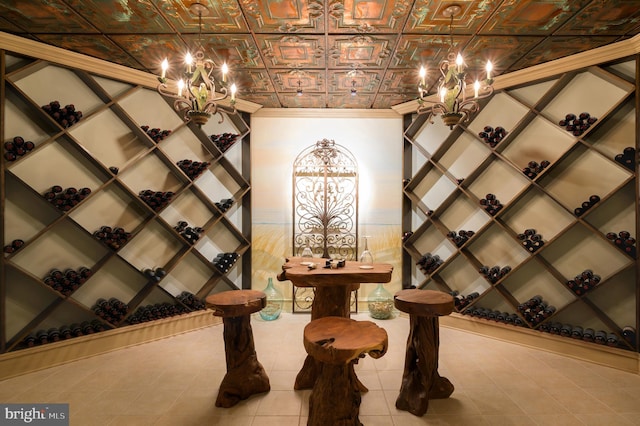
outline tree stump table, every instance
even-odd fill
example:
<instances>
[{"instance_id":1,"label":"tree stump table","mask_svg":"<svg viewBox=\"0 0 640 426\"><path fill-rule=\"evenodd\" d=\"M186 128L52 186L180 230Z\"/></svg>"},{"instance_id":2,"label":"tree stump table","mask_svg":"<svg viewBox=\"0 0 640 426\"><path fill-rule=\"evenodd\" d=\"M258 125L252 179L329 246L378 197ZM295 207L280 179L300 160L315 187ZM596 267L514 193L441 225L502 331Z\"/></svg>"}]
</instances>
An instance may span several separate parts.
<instances>
[{"instance_id":1,"label":"tree stump table","mask_svg":"<svg viewBox=\"0 0 640 426\"><path fill-rule=\"evenodd\" d=\"M361 395L354 382L355 377L352 373L354 364L368 353L372 358L380 358L387 352L388 338L386 331L370 321L356 321L348 318L328 316L311 321L304 329L304 347L308 354L320 363L320 370L309 399L309 411L308 426L362 426L358 417Z\"/></svg>"},{"instance_id":2,"label":"tree stump table","mask_svg":"<svg viewBox=\"0 0 640 426\"><path fill-rule=\"evenodd\" d=\"M443 292L428 290L409 289L398 291L394 296L394 304L396 308L410 315L410 328L407 343L403 376L400 392L396 402L396 408L422 417L427 411L429 399L435 399L448 398L454 390L453 384L446 378L440 376L438 372L439 342L439 326L438 317L450 314L454 308L454 301L452 296Z\"/></svg>"},{"instance_id":3,"label":"tree stump table","mask_svg":"<svg viewBox=\"0 0 640 426\"><path fill-rule=\"evenodd\" d=\"M205 299L208 306L214 310L213 315L222 317L227 372L221 384L215 405L219 407L229 408L252 395L270 391L269 379L263 367L257 359L250 320L250 315L259 311L266 306L266 296L264 292L252 290L232 290L210 295Z\"/></svg>"},{"instance_id":4,"label":"tree stump table","mask_svg":"<svg viewBox=\"0 0 640 426\"><path fill-rule=\"evenodd\" d=\"M315 287L315 295L312 306L311 321L329 316L350 318L350 296L352 291L358 289L361 283L386 283L390 282L393 270L393 266L389 264L377 263L370 265L364 265L359 262L347 261L344 267L333 269L322 268L326 259L317 259L320 263L315 270L309 268L300 257L286 258L286 263L282 266L283 270L276 278L280 281L290 280L297 287ZM312 389L319 372L320 366L319 361L308 355L295 381L294 390ZM357 378L354 371L353 373L358 389L363 392L369 391Z\"/></svg>"}]
</instances>

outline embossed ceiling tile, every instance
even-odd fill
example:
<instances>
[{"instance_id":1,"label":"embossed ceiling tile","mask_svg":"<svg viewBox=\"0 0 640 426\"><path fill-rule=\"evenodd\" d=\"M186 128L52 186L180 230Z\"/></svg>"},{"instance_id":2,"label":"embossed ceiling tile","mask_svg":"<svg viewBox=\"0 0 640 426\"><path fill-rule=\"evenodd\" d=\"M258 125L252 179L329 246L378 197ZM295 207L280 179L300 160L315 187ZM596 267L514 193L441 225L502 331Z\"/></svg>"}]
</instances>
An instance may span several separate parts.
<instances>
[{"instance_id":1,"label":"embossed ceiling tile","mask_svg":"<svg viewBox=\"0 0 640 426\"><path fill-rule=\"evenodd\" d=\"M481 37L474 37L467 45L462 53L465 63L472 75L474 71L479 71L485 68L487 60L491 61L494 67L494 75L498 75L522 57L544 39L544 37L532 37L520 38L513 36L485 36Z\"/></svg>"},{"instance_id":2,"label":"embossed ceiling tile","mask_svg":"<svg viewBox=\"0 0 640 426\"><path fill-rule=\"evenodd\" d=\"M368 109L372 106L374 98L374 94L362 94L358 93L355 95L351 95L349 91L345 93L329 94L327 107L330 108L362 109Z\"/></svg>"},{"instance_id":3,"label":"embossed ceiling tile","mask_svg":"<svg viewBox=\"0 0 640 426\"><path fill-rule=\"evenodd\" d=\"M3 0L0 4L0 15L8 20L18 23L18 26L28 29L31 33L65 33L67 34L76 32L89 33L95 33L99 32L65 3L61 0L37 0L33 1L17 0Z\"/></svg>"},{"instance_id":4,"label":"embossed ceiling tile","mask_svg":"<svg viewBox=\"0 0 640 426\"><path fill-rule=\"evenodd\" d=\"M150 0L140 0L136 2L117 2L119 1L106 2L102 0L67 0L67 3L86 19L104 33L132 33L136 32L143 33L162 33L174 32Z\"/></svg>"},{"instance_id":5,"label":"embossed ceiling tile","mask_svg":"<svg viewBox=\"0 0 640 426\"><path fill-rule=\"evenodd\" d=\"M447 54L451 48L449 36L411 35L404 35L398 44L395 55L391 59L390 67L395 68L410 68L417 69L421 66L425 66L429 68L436 68L441 60L446 58ZM470 38L466 37L454 36L453 38L454 48L467 44Z\"/></svg>"},{"instance_id":6,"label":"embossed ceiling tile","mask_svg":"<svg viewBox=\"0 0 640 426\"><path fill-rule=\"evenodd\" d=\"M230 69L229 81L233 81L236 85L238 89L238 95L241 99L245 95L250 93L267 92L274 92L275 90L268 73L266 69L258 70L252 69L236 70Z\"/></svg>"},{"instance_id":7,"label":"embossed ceiling tile","mask_svg":"<svg viewBox=\"0 0 640 426\"><path fill-rule=\"evenodd\" d=\"M324 33L324 4L322 0L266 0L262 1L248 0L240 0L243 9L251 31L258 33Z\"/></svg>"},{"instance_id":8,"label":"embossed ceiling tile","mask_svg":"<svg viewBox=\"0 0 640 426\"><path fill-rule=\"evenodd\" d=\"M303 91L316 92L325 92L325 74L323 70L312 70L306 71L286 69L273 69L269 72L278 92L296 92L300 87Z\"/></svg>"},{"instance_id":9,"label":"embossed ceiling tile","mask_svg":"<svg viewBox=\"0 0 640 426\"><path fill-rule=\"evenodd\" d=\"M512 66L511 69L513 71L556 59L576 53L599 47L615 41L618 38L614 36L608 37L582 37L576 36L574 37L559 37L547 38L539 45L533 49L524 57Z\"/></svg>"},{"instance_id":10,"label":"embossed ceiling tile","mask_svg":"<svg viewBox=\"0 0 640 426\"><path fill-rule=\"evenodd\" d=\"M415 93L417 97L417 90L419 79L419 69L417 68L410 69L388 70L383 79L379 91L387 94L394 93L407 93L411 94ZM435 70L427 74L429 80L433 79L435 81L440 74L436 75Z\"/></svg>"},{"instance_id":11,"label":"embossed ceiling tile","mask_svg":"<svg viewBox=\"0 0 640 426\"><path fill-rule=\"evenodd\" d=\"M264 64L258 52L258 48L249 34L202 34L201 41L203 47L207 55L213 60L220 63L227 62L230 68L264 68ZM182 36L191 48L195 49L198 44L199 36L197 35Z\"/></svg>"},{"instance_id":12,"label":"embossed ceiling tile","mask_svg":"<svg viewBox=\"0 0 640 426\"><path fill-rule=\"evenodd\" d=\"M42 34L37 37L42 41L49 44L69 50L74 51L136 69L145 70L145 67L136 61L122 49L108 38L104 36L96 35L75 35L74 37L58 34Z\"/></svg>"},{"instance_id":13,"label":"embossed ceiling tile","mask_svg":"<svg viewBox=\"0 0 640 426\"><path fill-rule=\"evenodd\" d=\"M328 83L328 92L349 92L353 89L357 89L357 93L372 93L376 91L380 84L383 71L372 71L352 70L348 71L344 70L339 70L330 72L331 77Z\"/></svg>"},{"instance_id":14,"label":"embossed ceiling tile","mask_svg":"<svg viewBox=\"0 0 640 426\"><path fill-rule=\"evenodd\" d=\"M460 13L454 17L453 23L451 29L454 34L473 34L477 31L496 8L500 1L498 0L472 0L450 1L416 0L406 25L405 32L417 32L429 34L450 34L450 28L451 18L444 14L445 9L453 5L457 5L461 8Z\"/></svg>"},{"instance_id":15,"label":"embossed ceiling tile","mask_svg":"<svg viewBox=\"0 0 640 426\"><path fill-rule=\"evenodd\" d=\"M208 14L202 16L202 33L237 32L249 32L245 23L237 0L199 0L208 8ZM178 0L153 0L156 5L166 18L175 28L180 33L191 32L196 34L199 30L199 20L197 15L194 16L189 9L189 6L196 1Z\"/></svg>"},{"instance_id":16,"label":"embossed ceiling tile","mask_svg":"<svg viewBox=\"0 0 640 426\"><path fill-rule=\"evenodd\" d=\"M325 58L326 49L324 36L301 35L256 35L255 38L268 66L278 67L301 68L324 68L326 63Z\"/></svg>"},{"instance_id":17,"label":"embossed ceiling tile","mask_svg":"<svg viewBox=\"0 0 640 426\"><path fill-rule=\"evenodd\" d=\"M398 33L403 27L410 9L411 2L407 0L333 0L330 5L331 11L331 19L329 19L329 32L344 32L349 31L361 33Z\"/></svg>"},{"instance_id":18,"label":"embossed ceiling tile","mask_svg":"<svg viewBox=\"0 0 640 426\"><path fill-rule=\"evenodd\" d=\"M240 96L240 98L245 100L259 104L267 108L278 108L282 107L282 106L276 94L274 93L257 93L244 96Z\"/></svg>"},{"instance_id":19,"label":"embossed ceiling tile","mask_svg":"<svg viewBox=\"0 0 640 426\"><path fill-rule=\"evenodd\" d=\"M592 0L506 0L500 6L496 13L483 29L482 34L509 34L544 35L551 34L561 26L570 16L578 11Z\"/></svg>"},{"instance_id":20,"label":"embossed ceiling tile","mask_svg":"<svg viewBox=\"0 0 640 426\"><path fill-rule=\"evenodd\" d=\"M327 106L325 102L325 98L324 94L303 93L301 96L297 96L297 94L281 94L281 100L283 107L290 108L324 108Z\"/></svg>"},{"instance_id":21,"label":"embossed ceiling tile","mask_svg":"<svg viewBox=\"0 0 640 426\"><path fill-rule=\"evenodd\" d=\"M633 33L637 33L640 22L640 3L636 0L611 0L604 2L594 1L573 17L557 31L557 35L577 35L582 34L595 35L623 35Z\"/></svg>"},{"instance_id":22,"label":"embossed ceiling tile","mask_svg":"<svg viewBox=\"0 0 640 426\"><path fill-rule=\"evenodd\" d=\"M375 100L373 104L373 108L378 109L386 109L390 108L395 105L410 101L417 98L417 95L412 97L406 94L385 94L376 96Z\"/></svg>"},{"instance_id":23,"label":"embossed ceiling tile","mask_svg":"<svg viewBox=\"0 0 640 426\"><path fill-rule=\"evenodd\" d=\"M24 30L17 25L12 22L6 20L2 17L0 15L0 31L16 33L21 33L25 32L28 30ZM21 34L21 37L25 35Z\"/></svg>"},{"instance_id":24,"label":"embossed ceiling tile","mask_svg":"<svg viewBox=\"0 0 640 426\"><path fill-rule=\"evenodd\" d=\"M183 42L178 36L164 35L113 35L109 37L119 46L130 53L134 57L150 72L155 74L159 74L161 70L160 65L163 59L167 58L170 65L168 75L173 77L172 70L180 70L184 63L184 59L187 49Z\"/></svg>"},{"instance_id":25,"label":"embossed ceiling tile","mask_svg":"<svg viewBox=\"0 0 640 426\"><path fill-rule=\"evenodd\" d=\"M360 69L373 68L385 68L389 62L391 50L395 43L396 36L386 35L373 36L369 35L351 35L349 36L329 36L327 41L329 45L328 57L329 63L331 68L356 68Z\"/></svg>"}]
</instances>

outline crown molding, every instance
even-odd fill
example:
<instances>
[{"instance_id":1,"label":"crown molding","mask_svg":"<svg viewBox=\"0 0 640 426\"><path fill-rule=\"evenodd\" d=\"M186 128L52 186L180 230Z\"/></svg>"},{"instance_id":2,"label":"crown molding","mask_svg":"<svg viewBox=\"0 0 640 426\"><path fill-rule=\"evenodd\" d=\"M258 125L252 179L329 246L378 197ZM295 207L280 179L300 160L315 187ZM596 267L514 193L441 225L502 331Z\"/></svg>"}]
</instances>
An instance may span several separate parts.
<instances>
[{"instance_id":1,"label":"crown molding","mask_svg":"<svg viewBox=\"0 0 640 426\"><path fill-rule=\"evenodd\" d=\"M0 48L5 50L86 71L101 76L128 82L150 88L154 88L159 84L155 75L113 63L3 32L0 32ZM591 66L640 53L640 33L632 38L524 69L496 77L493 86L495 90L503 89L526 83L551 77L561 73ZM397 118L397 116L415 112L419 105L416 99L384 110L362 109L332 109L282 108L264 108L259 104L237 98L236 109L263 117L306 117L349 118ZM435 101L436 97L432 95L427 99Z\"/></svg>"},{"instance_id":2,"label":"crown molding","mask_svg":"<svg viewBox=\"0 0 640 426\"><path fill-rule=\"evenodd\" d=\"M255 118L265 117L276 118L342 118L366 118L381 119L392 118L397 119L402 117L398 113L391 109L340 109L318 108L262 108L252 115Z\"/></svg>"}]
</instances>

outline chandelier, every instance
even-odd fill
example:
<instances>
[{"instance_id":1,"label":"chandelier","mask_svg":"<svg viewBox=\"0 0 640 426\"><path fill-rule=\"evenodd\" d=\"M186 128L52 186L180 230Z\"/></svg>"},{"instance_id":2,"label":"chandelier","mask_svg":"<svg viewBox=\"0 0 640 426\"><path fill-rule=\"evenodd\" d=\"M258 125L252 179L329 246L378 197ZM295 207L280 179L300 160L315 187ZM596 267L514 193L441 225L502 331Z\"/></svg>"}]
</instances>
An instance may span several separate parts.
<instances>
[{"instance_id":1,"label":"chandelier","mask_svg":"<svg viewBox=\"0 0 640 426\"><path fill-rule=\"evenodd\" d=\"M191 13L198 16L199 28L198 45L194 54L187 53L185 57L185 66L180 79L177 82L177 93L168 90L166 77L169 66L166 57L161 64L162 73L158 79L160 83L157 87L157 91L164 96L174 99L174 109L182 115L185 122L193 121L199 126L205 125L212 115L219 114L222 122L224 118L222 112L229 114L235 114L235 96L237 89L235 83L227 88L227 81L228 67L225 61L221 68L221 80L216 80L213 74L216 64L210 59L206 58L201 40L202 28L202 15L206 16L209 12L206 6L197 2L188 7ZM230 97L229 105L219 103Z\"/></svg>"},{"instance_id":2,"label":"chandelier","mask_svg":"<svg viewBox=\"0 0 640 426\"><path fill-rule=\"evenodd\" d=\"M464 61L460 53L454 53L452 30L453 18L460 13L461 7L457 5L452 5L443 10L443 15L450 18L450 50L446 58L441 61L439 67L441 75L438 84L437 101L432 101L425 98L428 96L426 82L427 71L423 65L419 72L420 82L418 86L419 94L417 114L429 113L428 122L433 123L432 116L441 115L443 122L451 129L461 122L465 122L480 109L478 100L492 95L494 90L492 86L493 81L491 77L492 65L488 60L486 66L486 78L481 82L476 80L473 86L473 98L467 99L467 76Z\"/></svg>"}]
</instances>

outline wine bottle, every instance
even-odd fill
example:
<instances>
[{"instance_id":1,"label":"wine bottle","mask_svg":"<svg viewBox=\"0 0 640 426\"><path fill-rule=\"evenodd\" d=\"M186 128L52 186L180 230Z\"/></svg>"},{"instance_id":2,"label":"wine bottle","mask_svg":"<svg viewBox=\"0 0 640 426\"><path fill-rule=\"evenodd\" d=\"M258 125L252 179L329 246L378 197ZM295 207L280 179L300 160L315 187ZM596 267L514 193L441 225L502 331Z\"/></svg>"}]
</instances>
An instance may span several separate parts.
<instances>
[{"instance_id":1,"label":"wine bottle","mask_svg":"<svg viewBox=\"0 0 640 426\"><path fill-rule=\"evenodd\" d=\"M615 347L618 346L618 336L614 333L609 333L608 335L607 333L606 345L611 347Z\"/></svg>"},{"instance_id":2,"label":"wine bottle","mask_svg":"<svg viewBox=\"0 0 640 426\"><path fill-rule=\"evenodd\" d=\"M585 341L589 342L593 342L595 339L595 333L594 329L590 328L586 328L585 330L584 328L582 339Z\"/></svg>"},{"instance_id":3,"label":"wine bottle","mask_svg":"<svg viewBox=\"0 0 640 426\"><path fill-rule=\"evenodd\" d=\"M93 334L95 331L92 325L89 321L83 321L80 325L83 334L86 335Z\"/></svg>"},{"instance_id":4,"label":"wine bottle","mask_svg":"<svg viewBox=\"0 0 640 426\"><path fill-rule=\"evenodd\" d=\"M594 333L594 342L598 344L606 344L607 340L607 334L605 331L601 330L598 331Z\"/></svg>"},{"instance_id":5,"label":"wine bottle","mask_svg":"<svg viewBox=\"0 0 640 426\"><path fill-rule=\"evenodd\" d=\"M571 337L575 339L582 339L583 337L583 328L580 326L574 326L571 332Z\"/></svg>"},{"instance_id":6,"label":"wine bottle","mask_svg":"<svg viewBox=\"0 0 640 426\"><path fill-rule=\"evenodd\" d=\"M69 326L64 325L60 327L59 332L62 339L69 339L73 337L71 330Z\"/></svg>"},{"instance_id":7,"label":"wine bottle","mask_svg":"<svg viewBox=\"0 0 640 426\"><path fill-rule=\"evenodd\" d=\"M40 330L36 332L36 342L41 345L49 343L48 333L44 330Z\"/></svg>"},{"instance_id":8,"label":"wine bottle","mask_svg":"<svg viewBox=\"0 0 640 426\"><path fill-rule=\"evenodd\" d=\"M564 337L568 337L572 335L572 333L573 327L569 324L563 324L560 329L560 335Z\"/></svg>"},{"instance_id":9,"label":"wine bottle","mask_svg":"<svg viewBox=\"0 0 640 426\"><path fill-rule=\"evenodd\" d=\"M30 348L35 346L37 342L36 341L36 337L32 334L30 334L23 339L23 343L26 347Z\"/></svg>"},{"instance_id":10,"label":"wine bottle","mask_svg":"<svg viewBox=\"0 0 640 426\"><path fill-rule=\"evenodd\" d=\"M562 327L562 324L559 322L553 322L550 326L550 330L551 334L559 335Z\"/></svg>"},{"instance_id":11,"label":"wine bottle","mask_svg":"<svg viewBox=\"0 0 640 426\"><path fill-rule=\"evenodd\" d=\"M62 339L59 331L57 328L50 328L47 332L49 341L52 342L56 342Z\"/></svg>"}]
</instances>

